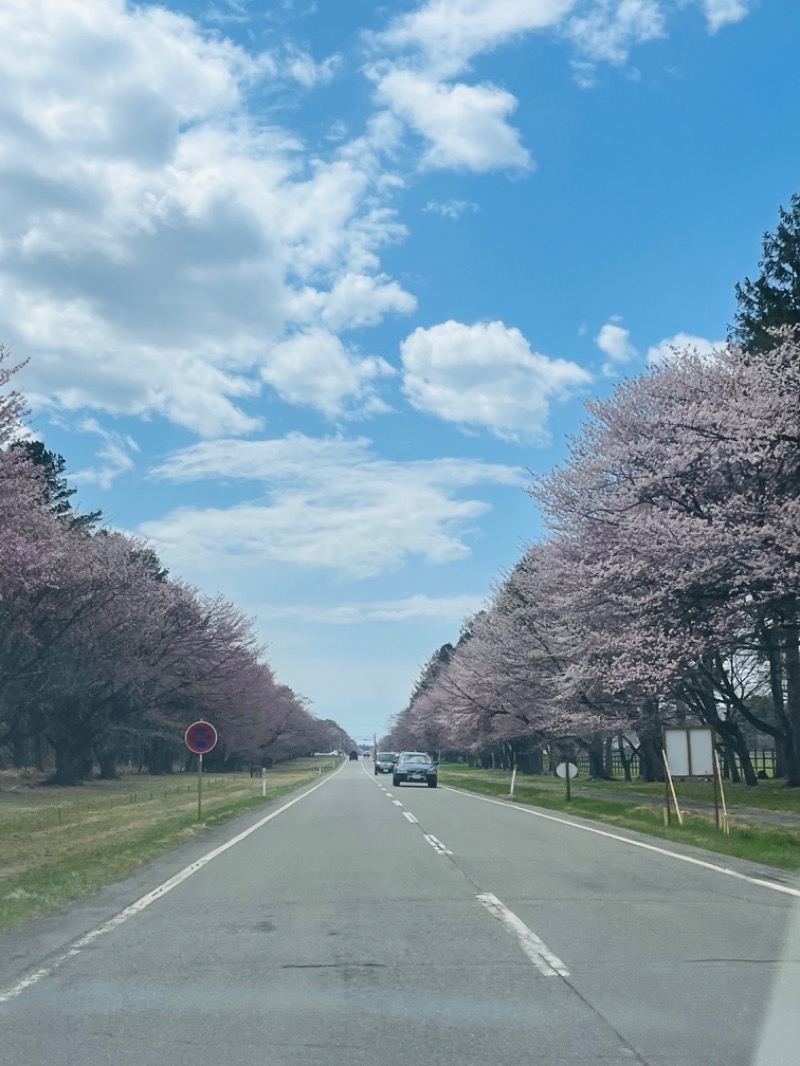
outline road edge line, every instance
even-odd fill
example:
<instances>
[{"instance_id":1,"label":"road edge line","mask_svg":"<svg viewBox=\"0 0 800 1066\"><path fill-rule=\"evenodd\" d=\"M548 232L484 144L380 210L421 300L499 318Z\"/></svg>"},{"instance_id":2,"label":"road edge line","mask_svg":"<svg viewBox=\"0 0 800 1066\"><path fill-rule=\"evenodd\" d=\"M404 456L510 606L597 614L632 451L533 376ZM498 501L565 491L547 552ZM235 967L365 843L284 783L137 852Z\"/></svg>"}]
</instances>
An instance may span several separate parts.
<instances>
[{"instance_id":1,"label":"road edge line","mask_svg":"<svg viewBox=\"0 0 800 1066\"><path fill-rule=\"evenodd\" d=\"M443 785L441 787L456 794L502 807L568 826L672 858L780 893L800 899L800 889L776 884L766 880L742 873L734 869L669 850L654 844L636 840L605 830L586 825L540 811L484 796L451 786Z\"/></svg>"},{"instance_id":2,"label":"road edge line","mask_svg":"<svg viewBox=\"0 0 800 1066\"><path fill-rule=\"evenodd\" d=\"M78 955L80 951L100 937L119 927L173 890L220 855L245 839L272 820L326 784L344 768L344 763L321 781L224 843L213 849L131 904L110 919L86 933L71 943L69 947L51 962L28 975L7 990L0 990L0 1005L9 1001L53 974L65 961Z\"/></svg>"}]
</instances>

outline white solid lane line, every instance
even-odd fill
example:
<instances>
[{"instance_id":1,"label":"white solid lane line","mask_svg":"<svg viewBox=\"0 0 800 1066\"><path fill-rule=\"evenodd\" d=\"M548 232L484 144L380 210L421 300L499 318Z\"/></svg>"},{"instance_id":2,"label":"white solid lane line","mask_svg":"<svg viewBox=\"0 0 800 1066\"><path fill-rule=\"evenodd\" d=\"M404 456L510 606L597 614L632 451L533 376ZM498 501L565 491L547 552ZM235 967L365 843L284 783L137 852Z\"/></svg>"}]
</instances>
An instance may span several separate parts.
<instances>
[{"instance_id":1,"label":"white solid lane line","mask_svg":"<svg viewBox=\"0 0 800 1066\"><path fill-rule=\"evenodd\" d=\"M414 824L418 824L418 820L414 815L407 811L402 811L404 816L410 823Z\"/></svg>"},{"instance_id":2,"label":"white solid lane line","mask_svg":"<svg viewBox=\"0 0 800 1066\"><path fill-rule=\"evenodd\" d=\"M800 889L773 883L769 881L751 876L721 865L702 860L655 845L625 837L619 834L581 824L562 817L546 814L540 811L499 800L495 800L466 791L448 786L439 786L460 796L492 804L549 821L554 822L658 854L759 886L789 896L800 898Z\"/></svg>"},{"instance_id":3,"label":"white solid lane line","mask_svg":"<svg viewBox=\"0 0 800 1066\"><path fill-rule=\"evenodd\" d=\"M489 912L513 933L526 955L543 976L554 976L569 977L569 972L564 963L550 951L541 939L513 912L508 909L497 897L490 893L478 894L477 898Z\"/></svg>"},{"instance_id":4,"label":"white solid lane line","mask_svg":"<svg viewBox=\"0 0 800 1066\"><path fill-rule=\"evenodd\" d=\"M68 959L73 958L98 938L117 928L177 887L214 859L245 839L278 816L320 788L339 773L346 763L342 763L340 767L320 782L260 820L250 827L206 854L130 905L106 922L74 941L66 951L45 966L27 976L12 987L0 993L0 1004L8 1001L47 978Z\"/></svg>"}]
</instances>

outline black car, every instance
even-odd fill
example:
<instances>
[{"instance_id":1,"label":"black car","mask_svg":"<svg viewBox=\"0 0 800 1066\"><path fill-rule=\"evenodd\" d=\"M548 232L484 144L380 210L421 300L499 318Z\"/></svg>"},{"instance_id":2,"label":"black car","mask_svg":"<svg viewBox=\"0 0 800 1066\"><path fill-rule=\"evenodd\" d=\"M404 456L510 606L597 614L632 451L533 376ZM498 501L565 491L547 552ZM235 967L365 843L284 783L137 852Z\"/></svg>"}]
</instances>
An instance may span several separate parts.
<instances>
[{"instance_id":1,"label":"black car","mask_svg":"<svg viewBox=\"0 0 800 1066\"><path fill-rule=\"evenodd\" d=\"M378 752L374 764L374 774L377 775L381 773L393 773L396 764L398 759L398 754L394 752Z\"/></svg>"},{"instance_id":2,"label":"black car","mask_svg":"<svg viewBox=\"0 0 800 1066\"><path fill-rule=\"evenodd\" d=\"M434 758L427 753L415 752L402 752L399 756L393 771L393 785L398 788L401 783L412 781L425 782L430 789L438 786L438 765Z\"/></svg>"},{"instance_id":3,"label":"black car","mask_svg":"<svg viewBox=\"0 0 800 1066\"><path fill-rule=\"evenodd\" d=\"M359 757L357 751L353 750L351 750L349 754L349 760L352 761L357 761Z\"/></svg>"}]
</instances>

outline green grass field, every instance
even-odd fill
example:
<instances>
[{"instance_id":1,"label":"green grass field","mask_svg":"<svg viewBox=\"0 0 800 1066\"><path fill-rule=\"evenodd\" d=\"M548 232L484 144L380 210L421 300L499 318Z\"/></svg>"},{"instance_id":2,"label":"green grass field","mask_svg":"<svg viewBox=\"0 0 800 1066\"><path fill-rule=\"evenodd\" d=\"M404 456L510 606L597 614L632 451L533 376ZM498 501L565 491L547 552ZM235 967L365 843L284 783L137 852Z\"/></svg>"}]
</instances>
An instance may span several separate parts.
<instances>
[{"instance_id":1,"label":"green grass field","mask_svg":"<svg viewBox=\"0 0 800 1066\"><path fill-rule=\"evenodd\" d=\"M0 931L13 928L129 874L139 866L213 827L285 794L320 776L319 767L326 774L340 764L336 758L300 759L267 772L267 800L261 797L261 781L246 774L203 775L203 824L197 823L197 790L195 774L167 776L129 775L114 781L95 781L76 788L31 787L14 783L14 776L5 772L0 778Z\"/></svg>"},{"instance_id":2,"label":"green grass field","mask_svg":"<svg viewBox=\"0 0 800 1066\"><path fill-rule=\"evenodd\" d=\"M739 784L724 783L725 797L728 805L775 811L783 811L800 814L800 789L788 789L781 780L763 780L755 787ZM664 783L626 782L620 779L608 782L587 779L579 777L572 782L572 789L577 795L582 790L634 793L664 797ZM703 801L713 805L714 799L713 783L709 781L684 781L676 784L679 799ZM506 784L510 782L511 772L499 770L477 770L458 763L442 763L441 770L466 776L477 775L484 779ZM517 774L517 781L521 784L535 785L563 790L564 782L550 775L529 775Z\"/></svg>"},{"instance_id":3,"label":"green grass field","mask_svg":"<svg viewBox=\"0 0 800 1066\"><path fill-rule=\"evenodd\" d=\"M535 806L646 833L653 836L788 870L800 870L800 829L767 826L750 822L740 817L733 822L729 836L725 836L714 826L713 815L684 812L685 824L681 828L674 819L670 827L664 824L662 807L638 802L633 796L629 801L588 797L573 789L572 802L567 803L562 781L557 789L550 788L553 778L541 779L518 775L513 802ZM440 782L480 794L508 798L510 774L497 771L471 770L458 764L441 764L440 769ZM626 787L633 792L633 784Z\"/></svg>"}]
</instances>

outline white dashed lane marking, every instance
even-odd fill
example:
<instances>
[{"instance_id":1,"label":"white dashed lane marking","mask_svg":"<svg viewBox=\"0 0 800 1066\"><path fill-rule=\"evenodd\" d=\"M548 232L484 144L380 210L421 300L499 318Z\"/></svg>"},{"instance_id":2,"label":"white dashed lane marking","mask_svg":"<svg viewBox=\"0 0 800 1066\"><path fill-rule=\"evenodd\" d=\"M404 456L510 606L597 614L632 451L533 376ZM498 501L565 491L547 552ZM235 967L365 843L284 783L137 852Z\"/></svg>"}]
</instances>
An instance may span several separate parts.
<instances>
[{"instance_id":1,"label":"white dashed lane marking","mask_svg":"<svg viewBox=\"0 0 800 1066\"><path fill-rule=\"evenodd\" d=\"M451 855L453 854L452 850L448 849L440 840L431 834L424 834L426 841L440 854L447 855Z\"/></svg>"},{"instance_id":2,"label":"white dashed lane marking","mask_svg":"<svg viewBox=\"0 0 800 1066\"><path fill-rule=\"evenodd\" d=\"M516 937L523 951L541 974L550 977L554 976L569 977L569 972L565 965L523 921L503 904L497 897L490 893L484 893L477 896L478 901Z\"/></svg>"}]
</instances>

